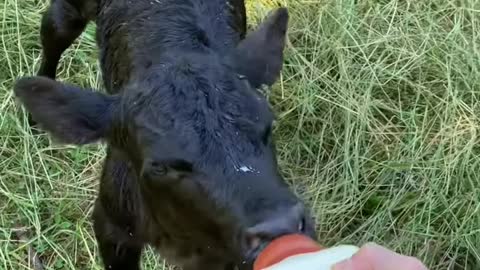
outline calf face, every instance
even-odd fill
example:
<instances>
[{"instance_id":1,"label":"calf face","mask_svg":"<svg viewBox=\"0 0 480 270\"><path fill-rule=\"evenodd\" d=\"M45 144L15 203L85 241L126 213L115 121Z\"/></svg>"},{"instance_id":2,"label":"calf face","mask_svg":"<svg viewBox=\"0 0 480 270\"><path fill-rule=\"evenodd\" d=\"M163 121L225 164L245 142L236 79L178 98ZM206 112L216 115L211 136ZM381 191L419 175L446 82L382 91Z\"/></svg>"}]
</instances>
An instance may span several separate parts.
<instances>
[{"instance_id":1,"label":"calf face","mask_svg":"<svg viewBox=\"0 0 480 270\"><path fill-rule=\"evenodd\" d=\"M286 9L278 9L234 48L221 54L213 50L189 50L173 47L156 60L145 65L134 65L117 94L109 95L61 83L45 77L23 78L16 83L15 92L34 120L55 137L65 142L80 145L104 139L116 156L107 158L97 206L101 221L115 227L106 233L96 225L97 238L101 241L109 241L117 245L137 246L152 244L158 247L164 256L188 269L251 269L251 263L262 248L275 237L290 233L301 233L313 236L313 223L300 200L290 191L279 173L271 131L274 117L265 97L256 90L262 84L272 85L278 76L282 66L288 15ZM128 263L116 253L110 256L99 243L106 264L124 269ZM120 231L126 234L125 238L114 232ZM138 262L133 262L131 269L138 267ZM128 171L119 177L118 170ZM110 61L124 62L117 59L113 57ZM136 217L132 221L123 217ZM104 72L110 70L103 65ZM117 236L107 238L105 234ZM137 258L139 253L129 256Z\"/></svg>"}]
</instances>

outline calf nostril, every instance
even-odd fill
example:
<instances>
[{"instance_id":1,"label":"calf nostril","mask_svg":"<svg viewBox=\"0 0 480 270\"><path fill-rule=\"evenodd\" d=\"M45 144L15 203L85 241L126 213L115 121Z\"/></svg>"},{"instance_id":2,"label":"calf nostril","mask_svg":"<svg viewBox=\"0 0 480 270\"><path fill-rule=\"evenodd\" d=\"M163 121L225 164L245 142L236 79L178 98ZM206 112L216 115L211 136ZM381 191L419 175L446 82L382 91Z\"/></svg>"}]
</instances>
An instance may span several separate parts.
<instances>
[{"instance_id":1,"label":"calf nostril","mask_svg":"<svg viewBox=\"0 0 480 270\"><path fill-rule=\"evenodd\" d=\"M298 232L302 232L301 233L305 232L305 222L306 224L305 218L301 218L300 222L298 224Z\"/></svg>"},{"instance_id":2,"label":"calf nostril","mask_svg":"<svg viewBox=\"0 0 480 270\"><path fill-rule=\"evenodd\" d=\"M247 243L248 247L252 250L255 250L259 248L262 243L262 241L261 237L254 235L249 235L247 238Z\"/></svg>"}]
</instances>

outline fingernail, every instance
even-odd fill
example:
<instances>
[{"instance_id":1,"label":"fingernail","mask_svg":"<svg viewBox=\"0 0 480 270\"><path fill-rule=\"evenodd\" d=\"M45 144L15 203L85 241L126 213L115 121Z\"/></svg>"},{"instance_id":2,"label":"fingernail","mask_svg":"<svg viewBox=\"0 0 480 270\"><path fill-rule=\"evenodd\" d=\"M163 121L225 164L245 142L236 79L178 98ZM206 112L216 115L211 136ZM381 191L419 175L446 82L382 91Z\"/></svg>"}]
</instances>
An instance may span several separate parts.
<instances>
[{"instance_id":1,"label":"fingernail","mask_svg":"<svg viewBox=\"0 0 480 270\"><path fill-rule=\"evenodd\" d=\"M349 259L348 259L334 265L332 269L333 270L348 270L353 269L352 266L352 261Z\"/></svg>"}]
</instances>

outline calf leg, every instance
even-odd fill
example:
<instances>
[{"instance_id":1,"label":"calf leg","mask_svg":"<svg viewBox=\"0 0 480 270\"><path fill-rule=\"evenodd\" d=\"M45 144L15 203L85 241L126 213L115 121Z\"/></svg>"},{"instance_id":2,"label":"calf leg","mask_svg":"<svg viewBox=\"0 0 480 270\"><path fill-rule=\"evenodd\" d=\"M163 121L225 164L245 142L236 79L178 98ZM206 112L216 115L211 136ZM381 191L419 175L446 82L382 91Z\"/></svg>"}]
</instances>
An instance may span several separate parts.
<instances>
[{"instance_id":1,"label":"calf leg","mask_svg":"<svg viewBox=\"0 0 480 270\"><path fill-rule=\"evenodd\" d=\"M143 245L131 240L132 234L128 232L128 228L122 227L113 223L103 211L102 207L97 203L94 210L94 229L99 248L100 253L104 266L105 270L140 270L140 261Z\"/></svg>"},{"instance_id":2,"label":"calf leg","mask_svg":"<svg viewBox=\"0 0 480 270\"><path fill-rule=\"evenodd\" d=\"M124 244L116 243L112 242L112 241L100 238L97 238L98 243L101 257L104 264L104 268L110 270L140 270L140 262L142 248L138 247L130 246Z\"/></svg>"},{"instance_id":3,"label":"calf leg","mask_svg":"<svg viewBox=\"0 0 480 270\"><path fill-rule=\"evenodd\" d=\"M41 66L38 72L38 75L55 79L57 66L62 54L75 40L83 31L88 21L91 14L95 8L93 1L87 0L52 0L50 7L43 16L41 26L41 33L42 55Z\"/></svg>"},{"instance_id":4,"label":"calf leg","mask_svg":"<svg viewBox=\"0 0 480 270\"><path fill-rule=\"evenodd\" d=\"M233 0L228 2L231 6L233 12L234 24L236 31L239 33L241 41L245 38L247 30L247 20L245 4L245 0Z\"/></svg>"}]
</instances>

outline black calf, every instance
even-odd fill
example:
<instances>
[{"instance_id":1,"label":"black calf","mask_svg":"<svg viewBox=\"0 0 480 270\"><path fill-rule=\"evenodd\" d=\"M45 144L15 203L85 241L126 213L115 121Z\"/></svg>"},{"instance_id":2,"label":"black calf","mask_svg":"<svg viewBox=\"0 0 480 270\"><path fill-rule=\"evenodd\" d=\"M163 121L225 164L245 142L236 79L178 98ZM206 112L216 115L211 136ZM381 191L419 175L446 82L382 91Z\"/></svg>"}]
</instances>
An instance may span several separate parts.
<instances>
[{"instance_id":1,"label":"black calf","mask_svg":"<svg viewBox=\"0 0 480 270\"><path fill-rule=\"evenodd\" d=\"M278 171L274 145L271 134L271 125L274 117L265 98L255 89L263 84L272 85L281 71L288 19L287 9L277 9L253 32L245 37L246 22L245 7L242 0L53 0L42 22L43 59L38 76L20 79L15 87L16 94L35 121L57 138L65 142L79 145L104 140L109 146L101 178L100 189L94 212L94 227L105 269L138 269L141 252L145 244L154 245L169 262L182 266L186 270L207 269L211 270L248 269L261 248L274 238L287 233L303 233L313 236L313 223L302 203L288 188ZM62 53L83 30L88 21L96 19L102 71L108 95L55 81L56 68Z\"/></svg>"}]
</instances>

